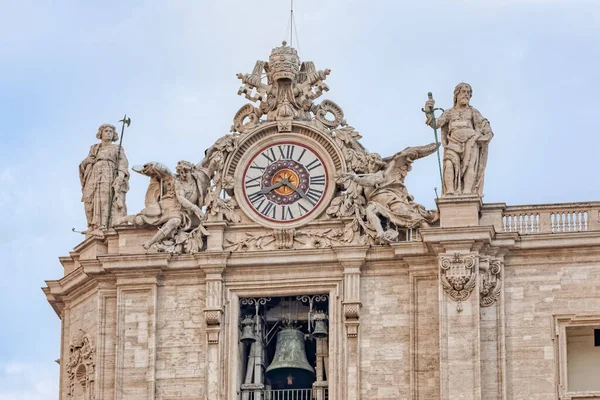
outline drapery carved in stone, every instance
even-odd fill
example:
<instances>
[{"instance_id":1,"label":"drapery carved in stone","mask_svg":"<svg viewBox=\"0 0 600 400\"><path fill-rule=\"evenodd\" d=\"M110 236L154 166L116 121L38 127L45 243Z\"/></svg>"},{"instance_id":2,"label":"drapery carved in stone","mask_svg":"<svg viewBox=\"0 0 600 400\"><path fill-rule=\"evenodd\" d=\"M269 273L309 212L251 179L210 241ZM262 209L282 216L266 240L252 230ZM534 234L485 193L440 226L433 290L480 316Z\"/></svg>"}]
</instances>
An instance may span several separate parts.
<instances>
[{"instance_id":1,"label":"drapery carved in stone","mask_svg":"<svg viewBox=\"0 0 600 400\"><path fill-rule=\"evenodd\" d=\"M483 307L489 307L498 301L502 288L502 273L504 265L503 261L496 259L491 259L489 262L489 268L485 271L480 270L480 305Z\"/></svg>"},{"instance_id":2,"label":"drapery carved in stone","mask_svg":"<svg viewBox=\"0 0 600 400\"><path fill-rule=\"evenodd\" d=\"M472 87L466 83L459 83L454 90L454 103L452 108L448 109L436 120L433 116L435 102L431 97L426 103L424 109L427 115L426 123L435 129L440 128L441 132L441 143L444 148L443 165L443 186L442 195L483 195L484 174L487 162L489 143L493 136L489 121L483 117L479 111L470 105L470 101L472 94Z\"/></svg>"},{"instance_id":3,"label":"drapery carved in stone","mask_svg":"<svg viewBox=\"0 0 600 400\"><path fill-rule=\"evenodd\" d=\"M461 302L467 299L473 290L476 284L476 257L472 254L466 254L456 253L453 255L441 255L439 259L440 271L440 281L446 293L454 300L458 302L457 306L457 310L462 311Z\"/></svg>"},{"instance_id":4,"label":"drapery carved in stone","mask_svg":"<svg viewBox=\"0 0 600 400\"><path fill-rule=\"evenodd\" d=\"M79 175L82 188L82 200L84 204L88 227L85 233L91 236L103 237L108 224L113 227L115 219L127 214L126 202L126 194L129 189L129 181L128 162L123 148L119 145L112 143L120 139L115 126L108 124L101 124L95 137L101 141L91 146L88 156L79 164ZM110 213L113 219L108 218Z\"/></svg>"},{"instance_id":5,"label":"drapery carved in stone","mask_svg":"<svg viewBox=\"0 0 600 400\"><path fill-rule=\"evenodd\" d=\"M95 347L92 343L91 336L80 329L76 333L71 342L69 349L69 358L66 367L66 371L68 379L68 387L67 394L71 399L94 400L95 396L94 392L95 370Z\"/></svg>"}]
</instances>

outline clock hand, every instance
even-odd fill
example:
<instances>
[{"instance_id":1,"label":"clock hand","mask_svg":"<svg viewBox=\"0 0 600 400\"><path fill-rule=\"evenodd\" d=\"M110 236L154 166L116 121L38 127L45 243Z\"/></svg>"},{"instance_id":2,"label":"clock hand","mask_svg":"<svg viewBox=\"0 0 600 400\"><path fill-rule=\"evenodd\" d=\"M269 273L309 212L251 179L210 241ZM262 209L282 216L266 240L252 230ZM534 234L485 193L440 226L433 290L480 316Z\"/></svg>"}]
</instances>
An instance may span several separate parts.
<instances>
[{"instance_id":1,"label":"clock hand","mask_svg":"<svg viewBox=\"0 0 600 400\"><path fill-rule=\"evenodd\" d=\"M291 189L296 192L303 198L309 201L310 201L307 196L305 192L302 189L298 188L293 184L286 179L284 178L281 182L285 181L287 186Z\"/></svg>"},{"instance_id":2,"label":"clock hand","mask_svg":"<svg viewBox=\"0 0 600 400\"><path fill-rule=\"evenodd\" d=\"M281 181L271 186L262 188L260 191L261 194L268 194L269 192L282 186L285 184L284 180Z\"/></svg>"}]
</instances>

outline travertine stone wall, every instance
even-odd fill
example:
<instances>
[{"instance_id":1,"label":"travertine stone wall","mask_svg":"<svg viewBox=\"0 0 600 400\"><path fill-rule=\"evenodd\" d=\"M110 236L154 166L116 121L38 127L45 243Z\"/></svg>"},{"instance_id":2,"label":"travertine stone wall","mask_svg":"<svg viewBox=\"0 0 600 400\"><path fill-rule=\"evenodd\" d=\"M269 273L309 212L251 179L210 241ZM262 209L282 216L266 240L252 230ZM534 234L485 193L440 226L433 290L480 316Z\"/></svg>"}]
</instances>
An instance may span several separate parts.
<instances>
[{"instance_id":1,"label":"travertine stone wall","mask_svg":"<svg viewBox=\"0 0 600 400\"><path fill-rule=\"evenodd\" d=\"M98 393L97 398L108 399L115 399L115 373L116 351L117 315L117 298L115 286L110 284L109 288L98 290L98 303L100 312L97 351L97 367L98 381L96 386Z\"/></svg>"},{"instance_id":2,"label":"travertine stone wall","mask_svg":"<svg viewBox=\"0 0 600 400\"><path fill-rule=\"evenodd\" d=\"M95 399L160 399L237 400L241 374L238 331L240 297L289 296L305 293L329 295L329 398L333 400L371 399L462 400L521 400L574 399L562 385L566 372L566 345L561 345L560 331L582 322L597 327L600 315L600 247L594 242L597 232L518 237L516 233L496 234L486 227L471 227L467 233L455 228L422 230L424 242L400 243L389 246L362 246L295 251L293 259L287 250L242 253L214 252L190 256L172 256L158 253L126 254L132 241L113 239L113 254L98 253L94 258L81 260L76 253L68 266L77 260L78 266L59 281L50 281L46 292L63 321L60 400L76 400L88 394L68 375L69 345L80 330L89 336L95 348L93 386ZM440 256L461 261L467 254L476 258L477 283L460 304L441 280ZM481 305L480 280L493 259L505 261L501 276L503 291L491 304Z\"/></svg>"},{"instance_id":3,"label":"travertine stone wall","mask_svg":"<svg viewBox=\"0 0 600 400\"><path fill-rule=\"evenodd\" d=\"M480 364L481 368L481 398L488 400L503 400L505 372L504 353L505 351L504 338L503 298L501 297L497 303L489 307L480 307L480 348L481 360Z\"/></svg>"},{"instance_id":4,"label":"travertine stone wall","mask_svg":"<svg viewBox=\"0 0 600 400\"><path fill-rule=\"evenodd\" d=\"M61 381L60 390L62 398L67 398L69 381L66 371L70 357L70 345L80 330L92 337L96 337L98 333L98 297L97 292L91 285L87 285L87 291L80 291L78 296L74 296L69 307L65 309L63 332L63 343L61 351ZM79 384L75 383L75 388L79 389Z\"/></svg>"},{"instance_id":5,"label":"travertine stone wall","mask_svg":"<svg viewBox=\"0 0 600 400\"><path fill-rule=\"evenodd\" d=\"M556 398L558 379L555 372L558 366L556 343L556 333L553 326L553 316L559 314L600 315L600 258L596 251L579 251L573 250L553 251L552 257L548 257L544 252L516 253L507 257L505 298L506 312L506 332L507 398L514 400L544 400Z\"/></svg>"},{"instance_id":6,"label":"travertine stone wall","mask_svg":"<svg viewBox=\"0 0 600 400\"><path fill-rule=\"evenodd\" d=\"M141 287L128 285L118 288L117 305L118 310L117 323L118 327L116 365L116 399L147 398L153 393L155 388L156 322L156 286L150 285Z\"/></svg>"},{"instance_id":7,"label":"travertine stone wall","mask_svg":"<svg viewBox=\"0 0 600 400\"><path fill-rule=\"evenodd\" d=\"M412 347L410 370L412 374L411 385L411 394L408 398L418 400L438 399L440 392L439 315L439 292L437 276L429 271L411 273L411 289L409 293L411 297L411 338L410 343Z\"/></svg>"},{"instance_id":8,"label":"travertine stone wall","mask_svg":"<svg viewBox=\"0 0 600 400\"><path fill-rule=\"evenodd\" d=\"M360 343L361 351L361 399L389 399L410 398L410 365L409 361L410 351L410 296L408 275L406 266L402 272L388 268L385 269L375 267L367 269L361 279L361 297L363 305L361 311L361 339Z\"/></svg>"},{"instance_id":9,"label":"travertine stone wall","mask_svg":"<svg viewBox=\"0 0 600 400\"><path fill-rule=\"evenodd\" d=\"M69 342L79 329L90 335L96 348L96 399L203 399L205 395L206 377L205 358L206 330L203 312L205 301L205 287L203 278L196 272L191 274L167 274L153 284L148 282L146 278L140 283L139 277L125 276L119 277L116 284L103 282L99 287L90 286L88 291L67 301L70 306L65 309L64 326L64 344L62 350L61 399L71 399L68 395L69 378L64 370L69 359Z\"/></svg>"},{"instance_id":10,"label":"travertine stone wall","mask_svg":"<svg viewBox=\"0 0 600 400\"><path fill-rule=\"evenodd\" d=\"M158 289L157 320L156 369L156 392L157 398L199 399L204 397L205 376L205 319L203 314L205 293L205 284L197 275L186 275L166 276Z\"/></svg>"}]
</instances>

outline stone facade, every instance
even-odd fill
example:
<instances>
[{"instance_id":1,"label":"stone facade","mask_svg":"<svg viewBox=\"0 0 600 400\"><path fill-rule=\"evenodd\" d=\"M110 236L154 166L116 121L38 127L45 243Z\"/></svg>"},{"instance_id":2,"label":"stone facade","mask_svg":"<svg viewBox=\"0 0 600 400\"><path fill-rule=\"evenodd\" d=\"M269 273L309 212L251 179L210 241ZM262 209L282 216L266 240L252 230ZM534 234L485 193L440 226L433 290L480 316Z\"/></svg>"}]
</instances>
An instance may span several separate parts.
<instances>
[{"instance_id":1,"label":"stone facade","mask_svg":"<svg viewBox=\"0 0 600 400\"><path fill-rule=\"evenodd\" d=\"M415 160L435 152L439 144L408 148L386 159L366 151L358 141L360 134L346 124L341 108L328 99L316 105L312 101L329 89L324 81L330 70L317 71L311 62L300 63L294 49L284 46L274 49L268 62L258 62L253 73L239 76L243 84L240 94L260 105L245 105L235 116L232 131L214 144L200 163L179 162L176 175L159 163L147 163L139 172L151 178L144 210L103 227L91 224L86 239L61 261L65 275L48 283L43 292L62 321L60 399L154 399L259 400L280 396L268 387L276 381L262 373L274 357L268 329L279 327L285 313L293 313L298 330L302 326L315 378L310 394L300 398L342 400L374 399L485 400L600 399L600 390L573 390L573 368L568 349L573 329L600 327L600 202L527 206L482 203L483 173L491 131L485 119L486 146L480 145L473 175L479 183L460 193L446 190L437 202L438 210L424 210L407 192L403 181ZM313 316L326 320L326 333L317 338ZM432 102L427 103L428 124L436 127ZM455 149L445 160L464 161ZM241 319L253 329L242 331ZM319 300L327 306L317 312ZM268 82L260 81L266 70Z\"/></svg>"}]
</instances>

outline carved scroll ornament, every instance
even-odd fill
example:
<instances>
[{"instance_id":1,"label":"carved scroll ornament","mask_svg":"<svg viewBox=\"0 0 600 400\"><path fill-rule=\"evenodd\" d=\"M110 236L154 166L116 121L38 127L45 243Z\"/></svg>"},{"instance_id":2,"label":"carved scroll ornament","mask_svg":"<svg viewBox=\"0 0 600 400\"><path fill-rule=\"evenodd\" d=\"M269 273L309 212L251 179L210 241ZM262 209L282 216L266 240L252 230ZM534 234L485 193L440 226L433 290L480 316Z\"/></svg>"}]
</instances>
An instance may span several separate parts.
<instances>
[{"instance_id":1,"label":"carved scroll ornament","mask_svg":"<svg viewBox=\"0 0 600 400\"><path fill-rule=\"evenodd\" d=\"M489 261L489 269L486 271L481 271L480 294L480 305L483 307L488 307L496 303L500 296L502 288L502 272L504 264L501 260L493 259Z\"/></svg>"}]
</instances>

